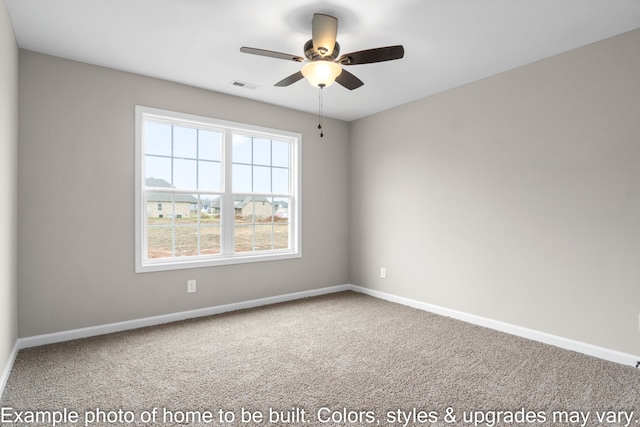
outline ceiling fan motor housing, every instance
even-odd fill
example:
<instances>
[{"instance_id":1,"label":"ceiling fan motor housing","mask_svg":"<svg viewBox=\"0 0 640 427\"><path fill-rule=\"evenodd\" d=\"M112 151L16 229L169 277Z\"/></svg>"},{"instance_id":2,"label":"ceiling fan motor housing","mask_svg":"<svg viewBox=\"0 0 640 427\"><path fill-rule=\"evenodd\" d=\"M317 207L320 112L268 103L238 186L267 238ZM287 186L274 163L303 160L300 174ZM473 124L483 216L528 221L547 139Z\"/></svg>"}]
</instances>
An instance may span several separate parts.
<instances>
[{"instance_id":1,"label":"ceiling fan motor housing","mask_svg":"<svg viewBox=\"0 0 640 427\"><path fill-rule=\"evenodd\" d=\"M333 51L330 55L325 56L321 56L314 48L312 38L305 43L304 47L305 57L310 61L314 61L320 59L329 60L336 60L339 55L340 49L340 45L336 40Z\"/></svg>"}]
</instances>

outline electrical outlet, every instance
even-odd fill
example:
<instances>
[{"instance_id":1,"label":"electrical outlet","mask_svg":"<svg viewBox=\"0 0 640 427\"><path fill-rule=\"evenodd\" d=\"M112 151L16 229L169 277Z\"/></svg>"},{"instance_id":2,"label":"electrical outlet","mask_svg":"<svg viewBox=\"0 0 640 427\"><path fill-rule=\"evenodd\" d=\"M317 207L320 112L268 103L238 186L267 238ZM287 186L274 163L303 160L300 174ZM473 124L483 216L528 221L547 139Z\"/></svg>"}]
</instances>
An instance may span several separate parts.
<instances>
[{"instance_id":1,"label":"electrical outlet","mask_svg":"<svg viewBox=\"0 0 640 427\"><path fill-rule=\"evenodd\" d=\"M383 266L380 270L380 278L385 279L386 279L387 273L385 266L384 268Z\"/></svg>"},{"instance_id":2,"label":"electrical outlet","mask_svg":"<svg viewBox=\"0 0 640 427\"><path fill-rule=\"evenodd\" d=\"M196 280L188 280L187 285L187 292L190 293L195 293L196 291Z\"/></svg>"}]
</instances>

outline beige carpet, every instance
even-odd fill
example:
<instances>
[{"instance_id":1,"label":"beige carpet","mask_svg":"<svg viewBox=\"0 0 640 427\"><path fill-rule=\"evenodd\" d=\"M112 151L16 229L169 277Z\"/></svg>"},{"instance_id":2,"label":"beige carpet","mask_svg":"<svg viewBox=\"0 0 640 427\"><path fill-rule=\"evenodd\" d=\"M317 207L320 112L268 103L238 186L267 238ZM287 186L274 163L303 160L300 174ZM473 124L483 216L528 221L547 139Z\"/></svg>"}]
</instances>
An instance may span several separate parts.
<instances>
[{"instance_id":1,"label":"beige carpet","mask_svg":"<svg viewBox=\"0 0 640 427\"><path fill-rule=\"evenodd\" d=\"M346 292L237 312L23 350L19 352L0 403L5 415L3 426L26 425L234 425L322 425L563 426L638 426L640 418L640 370L568 351L356 293Z\"/></svg>"}]
</instances>

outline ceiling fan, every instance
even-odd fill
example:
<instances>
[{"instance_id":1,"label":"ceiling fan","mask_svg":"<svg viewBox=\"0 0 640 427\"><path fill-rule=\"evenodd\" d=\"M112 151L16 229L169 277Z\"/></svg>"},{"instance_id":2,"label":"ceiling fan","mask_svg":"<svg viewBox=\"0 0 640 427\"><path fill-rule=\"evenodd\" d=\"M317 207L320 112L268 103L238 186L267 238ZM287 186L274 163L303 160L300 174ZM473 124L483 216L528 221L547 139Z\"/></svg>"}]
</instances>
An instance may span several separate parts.
<instances>
[{"instance_id":1,"label":"ceiling fan","mask_svg":"<svg viewBox=\"0 0 640 427\"><path fill-rule=\"evenodd\" d=\"M315 13L312 20L312 39L306 42L304 46L304 57L267 50L248 47L241 47L240 52L292 61L299 63L306 62L299 71L274 84L279 87L286 87L306 77L313 86L324 88L335 82L350 90L356 89L364 84L359 78L344 69L343 66L366 64L399 59L404 57L404 49L402 45L388 46L349 53L339 56L340 46L336 40L338 23L337 18L325 14Z\"/></svg>"}]
</instances>

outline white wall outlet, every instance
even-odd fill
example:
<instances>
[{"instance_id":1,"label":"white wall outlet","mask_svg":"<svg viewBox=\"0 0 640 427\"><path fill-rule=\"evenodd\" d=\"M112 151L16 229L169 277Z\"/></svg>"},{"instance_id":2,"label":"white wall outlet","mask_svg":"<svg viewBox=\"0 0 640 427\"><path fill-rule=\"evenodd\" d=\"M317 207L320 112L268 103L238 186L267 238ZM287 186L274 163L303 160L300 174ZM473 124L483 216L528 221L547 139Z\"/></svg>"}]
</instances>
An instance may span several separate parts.
<instances>
[{"instance_id":1,"label":"white wall outlet","mask_svg":"<svg viewBox=\"0 0 640 427\"><path fill-rule=\"evenodd\" d=\"M190 293L195 293L196 291L196 280L188 280L187 283L187 292Z\"/></svg>"},{"instance_id":2,"label":"white wall outlet","mask_svg":"<svg viewBox=\"0 0 640 427\"><path fill-rule=\"evenodd\" d=\"M380 270L380 278L385 279L386 279L387 273L385 266L384 268L383 266Z\"/></svg>"}]
</instances>

